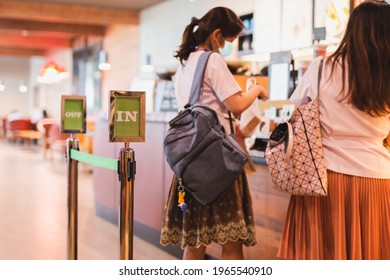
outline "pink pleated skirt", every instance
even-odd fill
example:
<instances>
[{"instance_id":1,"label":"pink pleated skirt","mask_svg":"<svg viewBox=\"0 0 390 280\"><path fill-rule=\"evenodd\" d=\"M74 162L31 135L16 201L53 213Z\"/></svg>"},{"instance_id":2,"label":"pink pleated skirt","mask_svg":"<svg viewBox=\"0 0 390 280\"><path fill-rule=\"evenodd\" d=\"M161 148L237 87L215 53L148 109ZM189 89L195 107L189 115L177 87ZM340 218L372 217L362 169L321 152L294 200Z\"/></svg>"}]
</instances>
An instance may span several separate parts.
<instances>
[{"instance_id":1,"label":"pink pleated skirt","mask_svg":"<svg viewBox=\"0 0 390 280\"><path fill-rule=\"evenodd\" d=\"M292 196L289 203L278 255L281 259L306 259L351 260L369 260L390 259L390 179L379 179L359 177L328 171L328 195L324 197Z\"/></svg>"}]
</instances>

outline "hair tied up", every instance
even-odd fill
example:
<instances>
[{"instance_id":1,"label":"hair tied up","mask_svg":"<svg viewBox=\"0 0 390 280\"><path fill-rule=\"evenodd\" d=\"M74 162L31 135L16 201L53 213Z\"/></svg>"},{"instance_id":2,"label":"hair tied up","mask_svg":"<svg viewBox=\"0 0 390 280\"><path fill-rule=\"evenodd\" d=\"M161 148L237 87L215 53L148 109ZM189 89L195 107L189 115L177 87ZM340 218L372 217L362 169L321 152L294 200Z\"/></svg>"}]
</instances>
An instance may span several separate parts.
<instances>
[{"instance_id":1,"label":"hair tied up","mask_svg":"<svg viewBox=\"0 0 390 280\"><path fill-rule=\"evenodd\" d=\"M194 26L199 24L199 20L195 17L192 17L191 20L191 24L194 25Z\"/></svg>"},{"instance_id":2,"label":"hair tied up","mask_svg":"<svg viewBox=\"0 0 390 280\"><path fill-rule=\"evenodd\" d=\"M191 18L192 32L194 33L198 30L199 26L199 19L195 18L197 17L193 17Z\"/></svg>"}]
</instances>

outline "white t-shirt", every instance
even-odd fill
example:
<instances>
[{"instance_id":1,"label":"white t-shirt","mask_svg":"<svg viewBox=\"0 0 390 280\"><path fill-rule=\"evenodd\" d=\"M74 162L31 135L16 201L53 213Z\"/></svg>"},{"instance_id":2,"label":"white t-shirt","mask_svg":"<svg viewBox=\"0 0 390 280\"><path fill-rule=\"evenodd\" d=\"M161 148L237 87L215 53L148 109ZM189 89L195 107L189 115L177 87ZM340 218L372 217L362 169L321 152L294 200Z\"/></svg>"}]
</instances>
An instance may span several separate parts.
<instances>
[{"instance_id":1,"label":"white t-shirt","mask_svg":"<svg viewBox=\"0 0 390 280\"><path fill-rule=\"evenodd\" d=\"M220 122L224 127L226 132L230 134L230 128L229 121L224 117L228 112L223 103L224 100L236 93L241 91L241 89L230 72L225 61L221 55L215 52L210 55L205 72L203 90L200 99L200 104L206 105L216 111ZM191 53L184 66L180 65L176 73L173 77L174 87L179 109L180 111L188 103L192 82L199 57L202 52L200 51Z\"/></svg>"},{"instance_id":2,"label":"white t-shirt","mask_svg":"<svg viewBox=\"0 0 390 280\"><path fill-rule=\"evenodd\" d=\"M328 80L331 72L331 66L324 63L322 74L320 92L320 119L325 161L328 169L340 173L363 177L376 178L383 178L390 179L390 154L387 149L383 146L383 139L386 138L390 130L390 116L380 117L373 117L359 110L345 101L339 103L338 98L342 85L341 67L337 67L330 80ZM316 96L308 96L312 99L317 98L317 85L318 69L321 58L316 58L310 65L290 99L294 103L298 106L306 102L309 92Z\"/></svg>"}]
</instances>

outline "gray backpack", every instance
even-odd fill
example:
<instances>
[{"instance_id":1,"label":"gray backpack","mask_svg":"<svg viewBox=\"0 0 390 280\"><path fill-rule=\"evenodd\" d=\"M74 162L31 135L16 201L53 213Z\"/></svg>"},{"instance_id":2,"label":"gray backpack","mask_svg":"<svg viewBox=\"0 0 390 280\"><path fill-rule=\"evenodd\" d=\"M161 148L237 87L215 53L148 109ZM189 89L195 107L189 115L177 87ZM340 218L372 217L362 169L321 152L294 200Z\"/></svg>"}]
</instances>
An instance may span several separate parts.
<instances>
[{"instance_id":1,"label":"gray backpack","mask_svg":"<svg viewBox=\"0 0 390 280\"><path fill-rule=\"evenodd\" d=\"M238 144L233 135L227 135L219 121L216 112L210 108L199 104L199 102L205 69L209 57L212 52L204 52L200 56L194 76L189 101L184 110L179 113L176 117L169 122L170 127L164 140L164 150L167 161L182 186L189 192L203 205L207 205L211 203L230 187L238 176L243 172L245 164L247 160L246 154L239 144Z\"/></svg>"}]
</instances>

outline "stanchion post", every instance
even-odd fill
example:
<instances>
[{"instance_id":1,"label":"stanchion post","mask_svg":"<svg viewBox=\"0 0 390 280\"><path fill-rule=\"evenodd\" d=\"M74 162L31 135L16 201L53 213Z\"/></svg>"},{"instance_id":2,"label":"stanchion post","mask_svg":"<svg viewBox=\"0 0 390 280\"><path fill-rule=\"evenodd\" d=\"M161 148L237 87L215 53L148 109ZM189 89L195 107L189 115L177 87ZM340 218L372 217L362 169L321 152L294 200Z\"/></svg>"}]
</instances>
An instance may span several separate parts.
<instances>
[{"instance_id":1,"label":"stanchion post","mask_svg":"<svg viewBox=\"0 0 390 280\"><path fill-rule=\"evenodd\" d=\"M110 90L109 135L109 142L124 142L124 148L121 149L118 164L118 171L119 179L121 183L119 213L120 241L120 259L125 260L133 260L133 222L134 216L133 212L134 206L134 184L136 169L135 155L134 150L129 148L129 142L145 142L145 92L129 91L120 91Z\"/></svg>"},{"instance_id":2,"label":"stanchion post","mask_svg":"<svg viewBox=\"0 0 390 280\"><path fill-rule=\"evenodd\" d=\"M73 138L72 133L66 142L67 144L66 151L67 165L68 193L68 227L67 250L67 254L68 260L77 260L77 245L78 217L78 161L71 158L71 149L79 150L79 141L77 138Z\"/></svg>"},{"instance_id":3,"label":"stanchion post","mask_svg":"<svg viewBox=\"0 0 390 280\"><path fill-rule=\"evenodd\" d=\"M68 260L77 260L77 242L78 220L78 161L71 158L71 150L79 150L79 140L73 136L73 133L86 133L86 96L75 96L61 95L61 112L60 133L70 133L70 137L66 140L67 177L68 185L68 198L67 202L68 210L68 221L67 254Z\"/></svg>"},{"instance_id":4,"label":"stanchion post","mask_svg":"<svg viewBox=\"0 0 390 280\"><path fill-rule=\"evenodd\" d=\"M121 181L120 198L119 225L120 229L120 260L133 260L133 224L134 212L133 214L134 206L134 183L136 168L135 161L135 157L134 150L130 149L128 143L126 142L124 147L120 151L118 172L120 183Z\"/></svg>"}]
</instances>

